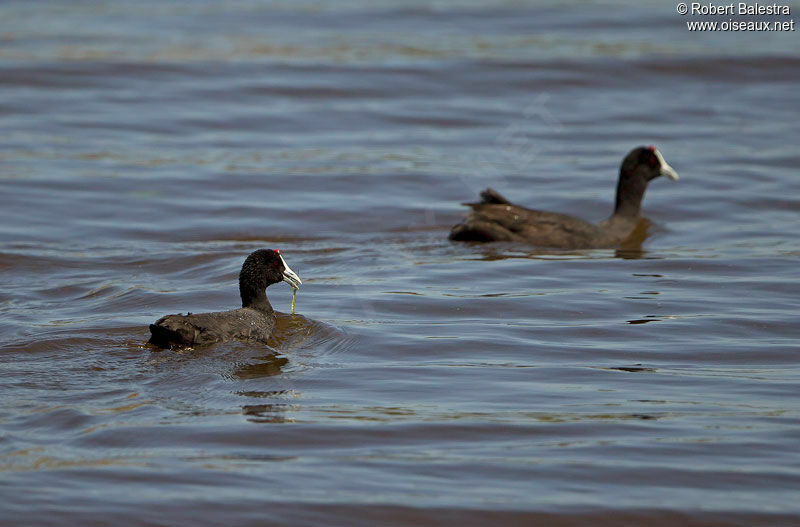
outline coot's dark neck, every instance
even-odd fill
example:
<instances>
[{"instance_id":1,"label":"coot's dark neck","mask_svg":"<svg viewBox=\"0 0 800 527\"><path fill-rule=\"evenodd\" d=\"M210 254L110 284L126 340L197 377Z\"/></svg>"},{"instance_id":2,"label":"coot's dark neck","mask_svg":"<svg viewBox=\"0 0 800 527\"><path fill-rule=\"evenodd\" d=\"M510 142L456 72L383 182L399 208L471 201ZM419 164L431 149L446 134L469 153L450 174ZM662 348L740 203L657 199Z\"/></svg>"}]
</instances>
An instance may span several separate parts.
<instances>
[{"instance_id":1,"label":"coot's dark neck","mask_svg":"<svg viewBox=\"0 0 800 527\"><path fill-rule=\"evenodd\" d=\"M243 284L240 280L240 294L242 302L242 307L248 307L268 312L272 312L273 310L266 296L264 287L255 286L248 284Z\"/></svg>"},{"instance_id":2,"label":"coot's dark neck","mask_svg":"<svg viewBox=\"0 0 800 527\"><path fill-rule=\"evenodd\" d=\"M616 203L614 213L615 216L637 217L641 214L641 204L647 185L646 179L635 174L627 173L621 170L617 188L616 199Z\"/></svg>"}]
</instances>

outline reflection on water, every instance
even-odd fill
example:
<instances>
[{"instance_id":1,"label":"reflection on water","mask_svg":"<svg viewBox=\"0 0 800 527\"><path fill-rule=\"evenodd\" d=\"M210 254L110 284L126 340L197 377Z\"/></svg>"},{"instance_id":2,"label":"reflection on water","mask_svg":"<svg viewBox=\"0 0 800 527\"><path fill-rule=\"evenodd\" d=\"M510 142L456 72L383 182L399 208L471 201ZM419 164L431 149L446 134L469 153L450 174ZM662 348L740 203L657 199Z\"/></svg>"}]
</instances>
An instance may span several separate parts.
<instances>
[{"instance_id":1,"label":"reflection on water","mask_svg":"<svg viewBox=\"0 0 800 527\"><path fill-rule=\"evenodd\" d=\"M615 250L615 257L620 259L633 260L647 257L647 252L642 247L654 229L654 223L647 218L643 217L638 223L629 236L621 243L620 247Z\"/></svg>"},{"instance_id":2,"label":"reflection on water","mask_svg":"<svg viewBox=\"0 0 800 527\"><path fill-rule=\"evenodd\" d=\"M636 365L634 366L629 366L611 367L605 369L611 370L615 370L634 373L643 372L655 372L659 371L655 368L647 367L640 365Z\"/></svg>"},{"instance_id":3,"label":"reflection on water","mask_svg":"<svg viewBox=\"0 0 800 527\"><path fill-rule=\"evenodd\" d=\"M270 354L265 356L255 357L251 363L237 365L233 371L232 375L241 379L248 379L273 376L281 374L281 368L289 362L288 358L274 354Z\"/></svg>"},{"instance_id":4,"label":"reflection on water","mask_svg":"<svg viewBox=\"0 0 800 527\"><path fill-rule=\"evenodd\" d=\"M656 318L657 317L651 315L650 318L640 319L628 320L627 323L630 324L646 324L652 322L660 321L662 319Z\"/></svg>"},{"instance_id":5,"label":"reflection on water","mask_svg":"<svg viewBox=\"0 0 800 527\"><path fill-rule=\"evenodd\" d=\"M246 416L248 421L254 423L279 423L294 422L294 419L285 415L290 411L297 411L297 406L284 403L275 403L271 404L242 405L242 413Z\"/></svg>"}]
</instances>

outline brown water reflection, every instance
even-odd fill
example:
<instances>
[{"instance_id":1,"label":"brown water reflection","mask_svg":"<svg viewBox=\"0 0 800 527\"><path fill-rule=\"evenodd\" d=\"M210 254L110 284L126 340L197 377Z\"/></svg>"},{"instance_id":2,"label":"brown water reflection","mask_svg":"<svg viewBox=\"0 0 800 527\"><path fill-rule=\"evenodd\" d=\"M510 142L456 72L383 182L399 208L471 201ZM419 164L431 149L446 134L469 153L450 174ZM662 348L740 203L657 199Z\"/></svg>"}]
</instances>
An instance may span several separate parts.
<instances>
[{"instance_id":1,"label":"brown water reflection","mask_svg":"<svg viewBox=\"0 0 800 527\"><path fill-rule=\"evenodd\" d=\"M234 370L233 375L241 379L248 379L278 375L281 373L281 368L289 362L288 358L274 354L270 354L264 356L256 357L252 363L238 365Z\"/></svg>"}]
</instances>

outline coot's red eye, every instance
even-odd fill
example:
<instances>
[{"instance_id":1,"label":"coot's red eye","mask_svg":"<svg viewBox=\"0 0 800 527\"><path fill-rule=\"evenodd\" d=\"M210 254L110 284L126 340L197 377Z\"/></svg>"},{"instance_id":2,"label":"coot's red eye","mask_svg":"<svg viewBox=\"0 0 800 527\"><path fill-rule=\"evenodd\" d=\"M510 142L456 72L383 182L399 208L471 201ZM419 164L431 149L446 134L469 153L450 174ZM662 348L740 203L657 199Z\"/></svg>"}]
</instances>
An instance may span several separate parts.
<instances>
[{"instance_id":1,"label":"coot's red eye","mask_svg":"<svg viewBox=\"0 0 800 527\"><path fill-rule=\"evenodd\" d=\"M659 162L656 156L654 155L653 155L648 159L648 163L650 167L655 167L659 165Z\"/></svg>"}]
</instances>

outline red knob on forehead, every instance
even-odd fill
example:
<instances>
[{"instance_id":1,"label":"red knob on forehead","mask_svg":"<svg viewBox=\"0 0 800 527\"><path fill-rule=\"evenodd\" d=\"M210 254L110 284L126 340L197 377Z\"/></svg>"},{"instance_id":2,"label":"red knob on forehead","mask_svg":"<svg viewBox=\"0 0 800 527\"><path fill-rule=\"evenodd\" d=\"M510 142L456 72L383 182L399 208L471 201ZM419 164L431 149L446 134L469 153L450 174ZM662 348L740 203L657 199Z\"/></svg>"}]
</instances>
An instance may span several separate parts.
<instances>
[{"instance_id":1,"label":"red knob on forehead","mask_svg":"<svg viewBox=\"0 0 800 527\"><path fill-rule=\"evenodd\" d=\"M281 253L279 249L276 249L275 251L279 256Z\"/></svg>"},{"instance_id":2,"label":"red knob on forehead","mask_svg":"<svg viewBox=\"0 0 800 527\"><path fill-rule=\"evenodd\" d=\"M648 148L651 152L655 152L655 147L654 145L650 145Z\"/></svg>"}]
</instances>

